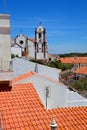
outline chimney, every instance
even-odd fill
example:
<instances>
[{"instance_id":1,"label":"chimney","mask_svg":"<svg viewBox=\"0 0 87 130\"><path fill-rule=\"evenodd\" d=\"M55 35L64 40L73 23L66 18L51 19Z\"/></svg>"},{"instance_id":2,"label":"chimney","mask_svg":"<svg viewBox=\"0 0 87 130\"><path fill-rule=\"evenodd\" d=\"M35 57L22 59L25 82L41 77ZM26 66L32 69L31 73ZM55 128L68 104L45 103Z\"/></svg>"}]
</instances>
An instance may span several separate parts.
<instances>
[{"instance_id":1,"label":"chimney","mask_svg":"<svg viewBox=\"0 0 87 130\"><path fill-rule=\"evenodd\" d=\"M9 87L9 82L12 80L13 76L13 72L11 66L12 65L11 62L11 50L10 35L10 15L8 14L0 14L0 84L8 84Z\"/></svg>"},{"instance_id":2,"label":"chimney","mask_svg":"<svg viewBox=\"0 0 87 130\"><path fill-rule=\"evenodd\" d=\"M38 73L38 64L36 62L35 67L35 68L34 72Z\"/></svg>"},{"instance_id":3,"label":"chimney","mask_svg":"<svg viewBox=\"0 0 87 130\"><path fill-rule=\"evenodd\" d=\"M53 116L52 119L50 126L50 130L58 130L57 127L56 121L55 120Z\"/></svg>"}]
</instances>

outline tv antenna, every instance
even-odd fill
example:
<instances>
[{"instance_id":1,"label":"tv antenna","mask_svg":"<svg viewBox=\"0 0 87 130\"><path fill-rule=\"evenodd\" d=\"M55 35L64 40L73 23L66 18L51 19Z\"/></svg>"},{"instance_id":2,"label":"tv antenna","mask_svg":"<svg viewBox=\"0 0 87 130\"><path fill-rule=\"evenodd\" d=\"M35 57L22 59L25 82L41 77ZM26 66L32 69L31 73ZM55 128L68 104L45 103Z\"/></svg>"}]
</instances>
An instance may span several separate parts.
<instances>
[{"instance_id":1,"label":"tv antenna","mask_svg":"<svg viewBox=\"0 0 87 130\"><path fill-rule=\"evenodd\" d=\"M4 0L4 13L6 13L6 0Z\"/></svg>"}]
</instances>

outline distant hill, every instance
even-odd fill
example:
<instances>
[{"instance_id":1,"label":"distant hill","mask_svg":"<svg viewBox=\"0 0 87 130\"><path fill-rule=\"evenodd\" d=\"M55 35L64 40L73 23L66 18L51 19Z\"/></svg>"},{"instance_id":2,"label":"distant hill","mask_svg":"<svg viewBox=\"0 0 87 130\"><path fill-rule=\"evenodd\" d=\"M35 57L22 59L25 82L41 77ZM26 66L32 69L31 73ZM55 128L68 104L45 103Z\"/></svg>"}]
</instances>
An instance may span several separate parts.
<instances>
[{"instance_id":1,"label":"distant hill","mask_svg":"<svg viewBox=\"0 0 87 130\"><path fill-rule=\"evenodd\" d=\"M81 57L87 57L87 53L68 53L66 54L53 54L51 55L58 57L56 56L65 57L76 57L74 56Z\"/></svg>"}]
</instances>

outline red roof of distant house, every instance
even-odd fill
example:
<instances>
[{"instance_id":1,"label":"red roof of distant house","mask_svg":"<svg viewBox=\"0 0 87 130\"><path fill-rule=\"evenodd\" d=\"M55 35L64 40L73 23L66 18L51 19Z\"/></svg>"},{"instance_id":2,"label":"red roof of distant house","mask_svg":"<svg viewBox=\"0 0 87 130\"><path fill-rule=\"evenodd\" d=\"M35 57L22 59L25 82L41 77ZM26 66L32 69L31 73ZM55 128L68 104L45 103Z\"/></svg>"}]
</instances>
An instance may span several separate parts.
<instances>
[{"instance_id":1,"label":"red roof of distant house","mask_svg":"<svg viewBox=\"0 0 87 130\"><path fill-rule=\"evenodd\" d=\"M81 74L85 74L86 76L87 72L87 66L84 66L76 70L76 73Z\"/></svg>"},{"instance_id":2,"label":"red roof of distant house","mask_svg":"<svg viewBox=\"0 0 87 130\"><path fill-rule=\"evenodd\" d=\"M34 84L29 83L27 84L20 84L14 85L11 91L7 92L1 92L0 95L0 118L1 122L2 130L6 129L7 130L50 130L50 125L52 116L54 116L58 126L58 130L87 130L87 107L81 107L63 108L59 108L50 110L46 110L43 105L33 85Z\"/></svg>"},{"instance_id":3,"label":"red roof of distant house","mask_svg":"<svg viewBox=\"0 0 87 130\"><path fill-rule=\"evenodd\" d=\"M67 57L65 58L60 58L59 60L63 63L73 63L71 64L83 63L87 64L87 57Z\"/></svg>"}]
</instances>

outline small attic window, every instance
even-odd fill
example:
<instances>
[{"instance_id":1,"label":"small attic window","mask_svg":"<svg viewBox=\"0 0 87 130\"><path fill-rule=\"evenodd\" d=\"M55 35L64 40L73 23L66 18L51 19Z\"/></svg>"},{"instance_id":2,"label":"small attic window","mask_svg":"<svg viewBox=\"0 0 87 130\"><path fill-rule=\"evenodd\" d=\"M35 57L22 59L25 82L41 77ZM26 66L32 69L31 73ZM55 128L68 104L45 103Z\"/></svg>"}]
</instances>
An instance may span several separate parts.
<instances>
[{"instance_id":1,"label":"small attic window","mask_svg":"<svg viewBox=\"0 0 87 130\"><path fill-rule=\"evenodd\" d=\"M21 39L20 44L23 44L23 41Z\"/></svg>"}]
</instances>

